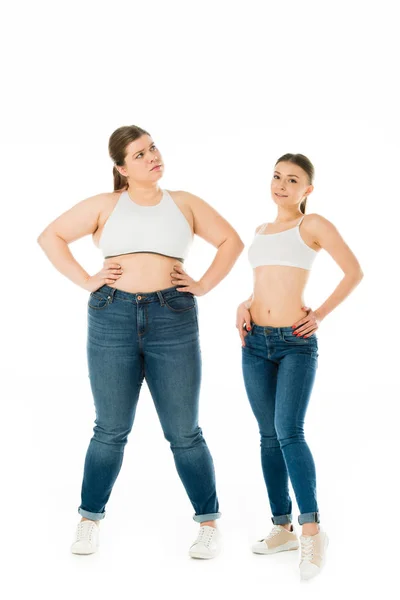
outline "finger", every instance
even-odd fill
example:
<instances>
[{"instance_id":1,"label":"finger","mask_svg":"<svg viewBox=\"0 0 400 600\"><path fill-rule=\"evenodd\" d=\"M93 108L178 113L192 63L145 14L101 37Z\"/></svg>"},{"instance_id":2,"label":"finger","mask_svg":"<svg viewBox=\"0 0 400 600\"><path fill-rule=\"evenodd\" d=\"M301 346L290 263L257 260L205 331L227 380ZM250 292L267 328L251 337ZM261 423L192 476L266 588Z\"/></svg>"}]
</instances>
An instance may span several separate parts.
<instances>
[{"instance_id":1,"label":"finger","mask_svg":"<svg viewBox=\"0 0 400 600\"><path fill-rule=\"evenodd\" d=\"M109 268L111 269L105 269L111 273L118 274L123 272L123 270L121 269L111 268L113 269Z\"/></svg>"},{"instance_id":2,"label":"finger","mask_svg":"<svg viewBox=\"0 0 400 600\"><path fill-rule=\"evenodd\" d=\"M302 328L302 331L298 334L298 337L304 337L305 335L306 334L311 332L315 330L317 328L313 325L308 326L310 327Z\"/></svg>"},{"instance_id":3,"label":"finger","mask_svg":"<svg viewBox=\"0 0 400 600\"><path fill-rule=\"evenodd\" d=\"M173 269L177 271L177 272L184 273L184 270L182 269L183 268L177 265L175 265L174 264Z\"/></svg>"},{"instance_id":4,"label":"finger","mask_svg":"<svg viewBox=\"0 0 400 600\"><path fill-rule=\"evenodd\" d=\"M317 329L318 328L314 328L314 329L310 331L310 332L303 336L305 338L309 338Z\"/></svg>"},{"instance_id":5,"label":"finger","mask_svg":"<svg viewBox=\"0 0 400 600\"><path fill-rule=\"evenodd\" d=\"M183 280L181 281L177 280L174 278L171 279L172 285L178 285L182 287L183 286L188 286L189 284L189 283Z\"/></svg>"},{"instance_id":6,"label":"finger","mask_svg":"<svg viewBox=\"0 0 400 600\"><path fill-rule=\"evenodd\" d=\"M307 322L308 318L306 317L296 322L292 325L292 329L295 330L302 325Z\"/></svg>"},{"instance_id":7,"label":"finger","mask_svg":"<svg viewBox=\"0 0 400 600\"><path fill-rule=\"evenodd\" d=\"M307 321L301 326L293 331L294 334L296 335L303 334L307 328L308 328L313 324L309 321Z\"/></svg>"},{"instance_id":8,"label":"finger","mask_svg":"<svg viewBox=\"0 0 400 600\"><path fill-rule=\"evenodd\" d=\"M190 286L188 286L184 288L176 288L177 291L189 291L190 293L191 289L190 291Z\"/></svg>"},{"instance_id":9,"label":"finger","mask_svg":"<svg viewBox=\"0 0 400 600\"><path fill-rule=\"evenodd\" d=\"M176 272L174 273L170 273L170 276L176 279L183 279L185 278L185 274L181 274Z\"/></svg>"}]
</instances>

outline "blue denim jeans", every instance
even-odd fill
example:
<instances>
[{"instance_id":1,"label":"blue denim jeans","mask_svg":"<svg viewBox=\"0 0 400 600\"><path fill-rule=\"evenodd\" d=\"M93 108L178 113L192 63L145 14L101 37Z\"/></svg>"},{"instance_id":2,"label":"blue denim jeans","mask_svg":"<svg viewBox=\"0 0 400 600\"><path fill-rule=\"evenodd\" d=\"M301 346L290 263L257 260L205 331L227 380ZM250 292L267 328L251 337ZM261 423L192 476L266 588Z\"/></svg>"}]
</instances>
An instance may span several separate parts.
<instances>
[{"instance_id":1,"label":"blue denim jeans","mask_svg":"<svg viewBox=\"0 0 400 600\"><path fill-rule=\"evenodd\" d=\"M261 441L261 460L264 479L267 488L273 523L281 525L292 522L292 504L288 488L289 476L300 512L298 519L299 524L320 521L316 493L316 476L314 460L304 437L304 420L314 381L318 362L318 345L316 333L307 338L296 337L291 327L266 327L251 323L252 328L245 337L245 345L242 349L242 367L246 392L254 414L258 423Z\"/></svg>"},{"instance_id":2,"label":"blue denim jeans","mask_svg":"<svg viewBox=\"0 0 400 600\"><path fill-rule=\"evenodd\" d=\"M213 520L220 516L216 491L214 465L198 422L198 406L201 376L201 354L199 340L197 298L189 292L180 292L174 287L148 293L130 293L105 286L90 294L88 302L88 323L87 354L90 382L94 400L96 416L93 436L90 441L85 460L79 512L82 516L94 520L104 519L105 508L123 461L124 448L133 423L141 385L145 378L152 396L165 437L170 444L177 471L195 511L193 519L198 522Z\"/></svg>"}]
</instances>

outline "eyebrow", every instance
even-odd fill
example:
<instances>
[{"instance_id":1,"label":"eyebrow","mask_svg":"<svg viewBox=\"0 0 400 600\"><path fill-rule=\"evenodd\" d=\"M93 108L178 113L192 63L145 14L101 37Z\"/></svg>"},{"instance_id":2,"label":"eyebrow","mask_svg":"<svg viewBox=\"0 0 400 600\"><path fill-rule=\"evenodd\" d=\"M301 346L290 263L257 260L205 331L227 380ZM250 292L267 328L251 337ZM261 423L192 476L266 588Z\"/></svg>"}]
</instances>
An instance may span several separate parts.
<instances>
[{"instance_id":1,"label":"eyebrow","mask_svg":"<svg viewBox=\"0 0 400 600\"><path fill-rule=\"evenodd\" d=\"M135 155L140 153L144 151L145 149L145 148L141 150L136 152L136 153L133 154L134 157ZM154 146L154 142L153 142L149 145L150 148L153 144Z\"/></svg>"},{"instance_id":2,"label":"eyebrow","mask_svg":"<svg viewBox=\"0 0 400 600\"><path fill-rule=\"evenodd\" d=\"M291 177L295 177L299 178L300 177L294 174L290 174L287 176ZM273 172L280 174L282 174L278 171L276 170Z\"/></svg>"}]
</instances>

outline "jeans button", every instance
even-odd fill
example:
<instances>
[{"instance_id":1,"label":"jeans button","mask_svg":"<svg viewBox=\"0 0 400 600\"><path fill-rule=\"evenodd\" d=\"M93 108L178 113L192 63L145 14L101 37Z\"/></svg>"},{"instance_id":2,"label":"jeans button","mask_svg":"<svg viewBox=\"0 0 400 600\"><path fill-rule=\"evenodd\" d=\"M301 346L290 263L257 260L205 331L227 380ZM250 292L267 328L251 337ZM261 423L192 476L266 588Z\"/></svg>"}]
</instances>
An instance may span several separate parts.
<instances>
[{"instance_id":1,"label":"jeans button","mask_svg":"<svg viewBox=\"0 0 400 600\"><path fill-rule=\"evenodd\" d=\"M137 298L139 300L143 299L141 298L143 297L139 295Z\"/></svg>"}]
</instances>

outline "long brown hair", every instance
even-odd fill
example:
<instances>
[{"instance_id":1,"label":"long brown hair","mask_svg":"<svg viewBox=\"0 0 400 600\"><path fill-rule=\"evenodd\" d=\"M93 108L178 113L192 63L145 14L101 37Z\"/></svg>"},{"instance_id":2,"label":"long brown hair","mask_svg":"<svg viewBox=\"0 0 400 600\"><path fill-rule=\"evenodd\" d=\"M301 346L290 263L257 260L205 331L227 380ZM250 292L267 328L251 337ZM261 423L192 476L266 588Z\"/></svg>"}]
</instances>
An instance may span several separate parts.
<instances>
[{"instance_id":1,"label":"long brown hair","mask_svg":"<svg viewBox=\"0 0 400 600\"><path fill-rule=\"evenodd\" d=\"M280 162L289 162L295 164L304 170L308 177L308 182L311 186L313 183L315 171L314 167L310 160L303 154L295 154L287 153L279 158L276 162L275 166ZM304 215L306 210L307 195L302 201L300 205L300 210Z\"/></svg>"},{"instance_id":2,"label":"long brown hair","mask_svg":"<svg viewBox=\"0 0 400 600\"><path fill-rule=\"evenodd\" d=\"M114 185L114 191L128 188L128 182L126 177L120 174L114 165L123 166L125 162L126 148L130 143L138 139L143 135L150 135L146 130L134 125L129 126L123 126L115 130L110 137L108 147L110 156L114 163L113 171Z\"/></svg>"}]
</instances>

